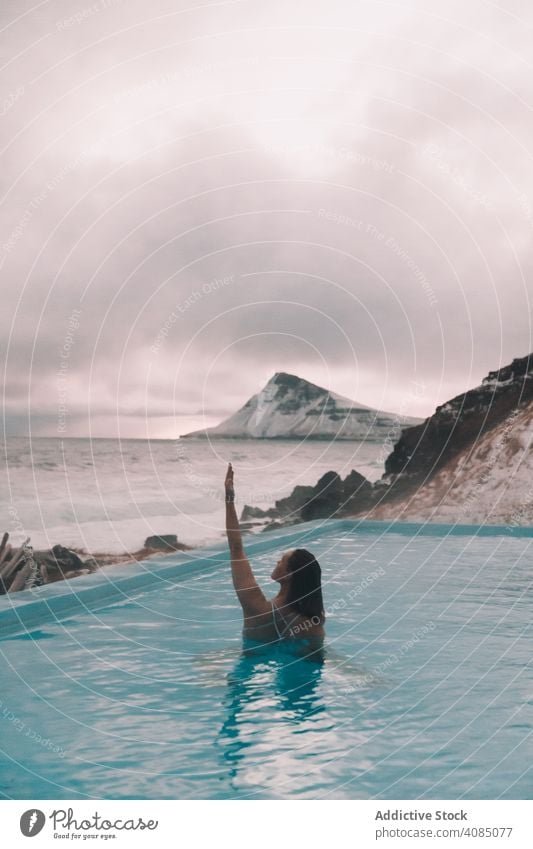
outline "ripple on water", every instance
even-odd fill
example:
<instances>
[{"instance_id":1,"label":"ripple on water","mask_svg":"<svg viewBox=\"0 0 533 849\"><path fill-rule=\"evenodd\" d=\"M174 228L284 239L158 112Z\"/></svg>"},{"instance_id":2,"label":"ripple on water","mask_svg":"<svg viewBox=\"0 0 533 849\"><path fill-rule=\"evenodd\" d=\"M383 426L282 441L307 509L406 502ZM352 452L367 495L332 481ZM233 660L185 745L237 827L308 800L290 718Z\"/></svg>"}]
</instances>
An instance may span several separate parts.
<instances>
[{"instance_id":1,"label":"ripple on water","mask_svg":"<svg viewBox=\"0 0 533 849\"><path fill-rule=\"evenodd\" d=\"M489 558L494 541L480 538L466 548L465 539L358 533L356 538L322 536L309 544L323 566L325 598L329 610L326 647L320 662L300 656L291 644L263 649L242 643L240 615L226 571L140 594L94 615L90 614L1 643L7 663L4 685L13 714L69 752L64 759L23 747L23 739L7 726L6 749L9 758L39 767L39 783L15 765L6 777L13 798L56 798L60 784L71 798L393 798L496 798L514 784L515 799L531 797L530 757L524 742L533 729L533 684L528 636L531 618L524 594L528 570L502 581L502 563ZM274 554L253 558L259 580L267 587ZM386 574L360 588L362 579L382 563ZM518 559L527 541L513 540L513 556ZM397 554L408 541L410 550L404 559Z\"/></svg>"}]
</instances>

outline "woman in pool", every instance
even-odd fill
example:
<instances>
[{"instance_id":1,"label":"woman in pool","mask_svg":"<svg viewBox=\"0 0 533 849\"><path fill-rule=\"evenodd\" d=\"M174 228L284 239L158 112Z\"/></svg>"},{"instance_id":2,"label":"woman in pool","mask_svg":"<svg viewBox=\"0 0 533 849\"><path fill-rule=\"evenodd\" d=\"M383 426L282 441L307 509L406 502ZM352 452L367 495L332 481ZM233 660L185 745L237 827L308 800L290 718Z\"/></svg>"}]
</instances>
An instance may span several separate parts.
<instances>
[{"instance_id":1,"label":"woman in pool","mask_svg":"<svg viewBox=\"0 0 533 849\"><path fill-rule=\"evenodd\" d=\"M234 475L231 463L229 463L225 481L226 501L226 528L230 552L233 583L243 611L244 621L244 636L262 642L270 642L293 638L304 638L323 639L325 618L322 595L320 567L314 556L304 549L295 549L282 554L270 577L281 585L278 594L269 602L258 585L244 550L241 533L234 503Z\"/></svg>"}]
</instances>

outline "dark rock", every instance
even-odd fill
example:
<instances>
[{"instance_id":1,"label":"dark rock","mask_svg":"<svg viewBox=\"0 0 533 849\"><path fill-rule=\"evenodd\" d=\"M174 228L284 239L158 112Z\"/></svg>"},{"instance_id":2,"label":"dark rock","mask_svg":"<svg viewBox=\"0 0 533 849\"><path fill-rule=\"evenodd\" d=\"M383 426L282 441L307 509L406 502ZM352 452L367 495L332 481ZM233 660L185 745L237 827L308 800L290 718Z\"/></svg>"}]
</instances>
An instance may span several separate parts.
<instances>
[{"instance_id":1,"label":"dark rock","mask_svg":"<svg viewBox=\"0 0 533 849\"><path fill-rule=\"evenodd\" d=\"M274 508L270 508L266 510L256 507L248 505L245 505L241 513L240 522L247 522L255 519L270 518L274 518L278 515L278 511Z\"/></svg>"},{"instance_id":2,"label":"dark rock","mask_svg":"<svg viewBox=\"0 0 533 849\"><path fill-rule=\"evenodd\" d=\"M289 496L275 501L275 506L266 510L256 507L245 505L241 515L241 521L248 521L252 519L274 519L287 518L298 516L303 506L313 497L316 487L297 485Z\"/></svg>"},{"instance_id":3,"label":"dark rock","mask_svg":"<svg viewBox=\"0 0 533 849\"><path fill-rule=\"evenodd\" d=\"M288 496L275 502L275 507L278 516L285 517L297 514L309 501L313 497L316 487L310 486L297 485L293 490L293 492Z\"/></svg>"},{"instance_id":4,"label":"dark rock","mask_svg":"<svg viewBox=\"0 0 533 849\"><path fill-rule=\"evenodd\" d=\"M457 396L436 408L435 413L420 424L403 430L400 438L385 463L385 473L381 482L388 484L388 490L382 497L383 501L397 501L406 498L431 478L461 452L475 446L482 435L499 425L509 422L519 409L533 400L533 353L525 357L514 359L510 365L489 373L479 386Z\"/></svg>"},{"instance_id":5,"label":"dark rock","mask_svg":"<svg viewBox=\"0 0 533 849\"><path fill-rule=\"evenodd\" d=\"M351 498L363 491L369 491L372 487L371 483L361 474L355 470L352 470L343 481L343 494L344 498Z\"/></svg>"},{"instance_id":6,"label":"dark rock","mask_svg":"<svg viewBox=\"0 0 533 849\"><path fill-rule=\"evenodd\" d=\"M374 487L365 477L355 470L352 470L348 475L343 482L343 501L339 508L339 515L351 515L355 512L362 511L371 507L374 502Z\"/></svg>"},{"instance_id":7,"label":"dark rock","mask_svg":"<svg viewBox=\"0 0 533 849\"><path fill-rule=\"evenodd\" d=\"M337 472L329 471L322 476L315 487L312 496L302 508L300 514L302 521L309 521L322 518L329 518L334 516L343 502L343 485L342 480Z\"/></svg>"},{"instance_id":8,"label":"dark rock","mask_svg":"<svg viewBox=\"0 0 533 849\"><path fill-rule=\"evenodd\" d=\"M343 482L337 472L331 471L324 474L315 486L296 486L290 496L275 502L275 507L267 510L246 506L242 514L242 519L259 518L274 519L263 530L270 530L301 522L350 514L357 509L367 509L372 503L372 484L362 475L353 469Z\"/></svg>"},{"instance_id":9,"label":"dark rock","mask_svg":"<svg viewBox=\"0 0 533 849\"><path fill-rule=\"evenodd\" d=\"M33 555L35 561L40 567L44 566L48 575L50 580L57 580L62 578L69 572L82 570L86 568L83 562L75 552L60 545L56 545L50 550L35 551Z\"/></svg>"},{"instance_id":10,"label":"dark rock","mask_svg":"<svg viewBox=\"0 0 533 849\"><path fill-rule=\"evenodd\" d=\"M171 535L154 535L147 538L144 544L144 549L148 549L160 551L173 551L180 550L180 545L178 542L177 535L169 534Z\"/></svg>"},{"instance_id":11,"label":"dark rock","mask_svg":"<svg viewBox=\"0 0 533 849\"><path fill-rule=\"evenodd\" d=\"M86 556L82 558L83 568L87 569L92 572L98 570L99 564L96 558L92 556Z\"/></svg>"},{"instance_id":12,"label":"dark rock","mask_svg":"<svg viewBox=\"0 0 533 849\"><path fill-rule=\"evenodd\" d=\"M66 568L68 566L73 569L83 568L83 562L79 556L73 551L58 544L51 549L51 554L56 561L65 565Z\"/></svg>"}]
</instances>

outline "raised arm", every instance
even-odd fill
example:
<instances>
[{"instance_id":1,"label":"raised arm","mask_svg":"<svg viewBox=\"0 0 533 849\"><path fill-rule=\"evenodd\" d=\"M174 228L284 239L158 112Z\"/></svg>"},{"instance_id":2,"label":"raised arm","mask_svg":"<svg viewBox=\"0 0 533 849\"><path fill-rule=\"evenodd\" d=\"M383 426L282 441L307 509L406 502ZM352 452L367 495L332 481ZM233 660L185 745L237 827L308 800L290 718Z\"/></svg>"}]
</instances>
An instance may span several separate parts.
<instances>
[{"instance_id":1,"label":"raised arm","mask_svg":"<svg viewBox=\"0 0 533 849\"><path fill-rule=\"evenodd\" d=\"M269 610L268 603L256 580L244 550L241 532L234 502L235 497L234 488L234 476L232 466L229 462L225 481L226 503L226 529L230 553L233 584L235 589L245 617L260 616Z\"/></svg>"}]
</instances>

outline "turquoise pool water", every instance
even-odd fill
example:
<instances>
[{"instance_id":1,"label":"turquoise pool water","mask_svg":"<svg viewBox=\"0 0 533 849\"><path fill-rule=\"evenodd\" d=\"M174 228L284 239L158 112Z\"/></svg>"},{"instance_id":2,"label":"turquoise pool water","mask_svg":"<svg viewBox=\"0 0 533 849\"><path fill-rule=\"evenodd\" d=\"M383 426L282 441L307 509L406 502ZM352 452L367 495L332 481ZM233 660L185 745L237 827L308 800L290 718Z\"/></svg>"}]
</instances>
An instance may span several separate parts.
<instances>
[{"instance_id":1,"label":"turquoise pool water","mask_svg":"<svg viewBox=\"0 0 533 849\"><path fill-rule=\"evenodd\" d=\"M242 650L240 615L226 561L173 582L156 582L97 612L81 607L69 619L1 640L2 688L0 715L3 754L0 775L0 792L4 798L262 798L525 799L533 796L533 674L531 662L531 617L532 539L423 530L411 526L385 531L363 525L346 530L317 530L305 542L322 564L328 621L324 655L304 659L290 648ZM275 588L267 578L284 541L272 539L272 550L251 557L258 576L265 589Z\"/></svg>"}]
</instances>

